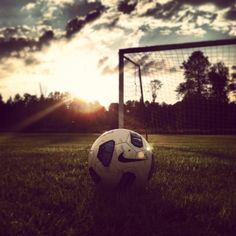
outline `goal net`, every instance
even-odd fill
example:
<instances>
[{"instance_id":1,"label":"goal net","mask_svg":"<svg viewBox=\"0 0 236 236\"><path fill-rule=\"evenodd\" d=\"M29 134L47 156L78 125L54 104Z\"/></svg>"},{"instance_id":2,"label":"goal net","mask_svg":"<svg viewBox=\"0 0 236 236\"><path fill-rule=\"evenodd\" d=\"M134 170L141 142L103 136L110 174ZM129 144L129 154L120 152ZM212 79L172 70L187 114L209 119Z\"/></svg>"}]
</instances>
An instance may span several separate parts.
<instances>
[{"instance_id":1,"label":"goal net","mask_svg":"<svg viewBox=\"0 0 236 236\"><path fill-rule=\"evenodd\" d=\"M133 48L120 49L119 54L119 127L129 128L142 132L146 130L150 133L236 133L236 39L224 40L201 42Z\"/></svg>"}]
</instances>

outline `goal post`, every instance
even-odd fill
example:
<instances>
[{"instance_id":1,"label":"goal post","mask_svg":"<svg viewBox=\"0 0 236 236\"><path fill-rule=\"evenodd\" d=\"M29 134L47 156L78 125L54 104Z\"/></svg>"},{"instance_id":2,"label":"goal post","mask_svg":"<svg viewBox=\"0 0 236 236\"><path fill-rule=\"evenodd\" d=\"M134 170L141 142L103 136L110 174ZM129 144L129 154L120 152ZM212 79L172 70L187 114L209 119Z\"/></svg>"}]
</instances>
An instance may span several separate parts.
<instances>
[{"instance_id":1,"label":"goal post","mask_svg":"<svg viewBox=\"0 0 236 236\"><path fill-rule=\"evenodd\" d=\"M119 128L124 128L124 56L120 49L119 54L119 100L118 117L118 124Z\"/></svg>"},{"instance_id":2,"label":"goal post","mask_svg":"<svg viewBox=\"0 0 236 236\"><path fill-rule=\"evenodd\" d=\"M140 124L144 126L137 129L145 130L145 119L147 120L149 132L185 132L198 131L202 132L217 129L207 123L216 116L221 116L222 119L227 118L233 124L234 110L233 106L226 111L229 113L231 108L233 113L231 119L229 114L225 118L223 109L219 112L212 107L217 106L216 102L217 92L220 88L219 82L214 80L218 76L223 81L222 67L227 72L225 86L227 85L227 95L228 103L236 103L235 95L236 85L235 79L236 69L236 39L226 39L222 40L205 41L177 44L160 45L144 47L126 48L119 50L119 110L118 114L119 128L137 128ZM188 72L188 67L197 55L197 54L207 61L204 69L199 64L199 71ZM199 116L198 118L201 124L197 124L196 118L190 111L196 112L201 105L210 110ZM200 99L197 105L196 98L192 109L188 102L198 93L195 90L204 97L204 101ZM136 116L140 105L139 103L145 104L145 109L146 115L140 114L141 118ZM223 130L227 130L231 129L233 125L224 127L221 123L218 128ZM199 89L194 89L197 80L199 84ZM198 78L194 78L194 73L199 74ZM205 74L200 75L203 69ZM187 115L192 115L192 120ZM185 107L189 106L189 110ZM126 124L132 124L131 126Z\"/></svg>"},{"instance_id":3,"label":"goal post","mask_svg":"<svg viewBox=\"0 0 236 236\"><path fill-rule=\"evenodd\" d=\"M142 80L141 67L140 65L129 58L122 53L119 53L119 128L123 128L124 126L124 60L125 60L133 64L138 70L138 74L140 91L140 102L144 105L143 85Z\"/></svg>"}]
</instances>

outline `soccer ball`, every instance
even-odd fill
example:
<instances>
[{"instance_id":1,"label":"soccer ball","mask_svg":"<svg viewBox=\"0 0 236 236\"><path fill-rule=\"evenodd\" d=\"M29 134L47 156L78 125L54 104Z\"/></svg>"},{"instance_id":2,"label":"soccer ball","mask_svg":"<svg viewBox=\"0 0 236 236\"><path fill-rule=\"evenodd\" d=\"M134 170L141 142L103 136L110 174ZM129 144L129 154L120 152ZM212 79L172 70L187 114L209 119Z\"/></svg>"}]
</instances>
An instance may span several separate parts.
<instances>
[{"instance_id":1,"label":"soccer ball","mask_svg":"<svg viewBox=\"0 0 236 236\"><path fill-rule=\"evenodd\" d=\"M152 176L154 167L154 161L151 147L145 139L145 138L136 132L125 129L115 129L103 133L93 144L89 153L88 164L91 177L97 186L102 186L121 189L133 189L137 187L144 187L147 182Z\"/></svg>"}]
</instances>

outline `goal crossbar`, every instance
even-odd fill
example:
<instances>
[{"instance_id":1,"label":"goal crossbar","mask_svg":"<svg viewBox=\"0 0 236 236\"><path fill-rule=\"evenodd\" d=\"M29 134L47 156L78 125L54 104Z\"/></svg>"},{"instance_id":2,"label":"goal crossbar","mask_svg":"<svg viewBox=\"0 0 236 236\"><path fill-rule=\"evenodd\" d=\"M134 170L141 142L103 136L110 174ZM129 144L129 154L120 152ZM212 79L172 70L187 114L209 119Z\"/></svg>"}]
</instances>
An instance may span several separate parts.
<instances>
[{"instance_id":1,"label":"goal crossbar","mask_svg":"<svg viewBox=\"0 0 236 236\"><path fill-rule=\"evenodd\" d=\"M208 41L204 41L185 43L174 44L158 45L142 47L136 47L120 49L119 52L119 54L123 55L133 53L152 52L158 51L162 51L178 49L198 48L199 47L209 47L214 46L227 45L236 44L236 38L234 39L214 40Z\"/></svg>"}]
</instances>

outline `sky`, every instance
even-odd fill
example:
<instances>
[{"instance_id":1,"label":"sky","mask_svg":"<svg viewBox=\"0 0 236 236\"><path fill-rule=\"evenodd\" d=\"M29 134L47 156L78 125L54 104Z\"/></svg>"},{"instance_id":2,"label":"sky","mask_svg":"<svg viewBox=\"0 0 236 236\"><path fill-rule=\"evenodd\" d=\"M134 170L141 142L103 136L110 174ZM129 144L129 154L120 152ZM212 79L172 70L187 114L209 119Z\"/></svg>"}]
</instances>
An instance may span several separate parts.
<instances>
[{"instance_id":1,"label":"sky","mask_svg":"<svg viewBox=\"0 0 236 236\"><path fill-rule=\"evenodd\" d=\"M97 101L106 106L110 103L118 101L118 74L117 70L118 58L118 52L120 48L200 41L232 38L236 38L236 5L235 0L179 0L161 0L157 1L145 0L140 1L132 0L42 0L0 0L0 93L5 100L17 93L43 94L47 95L53 91L70 92L71 94L87 101Z\"/></svg>"}]
</instances>

